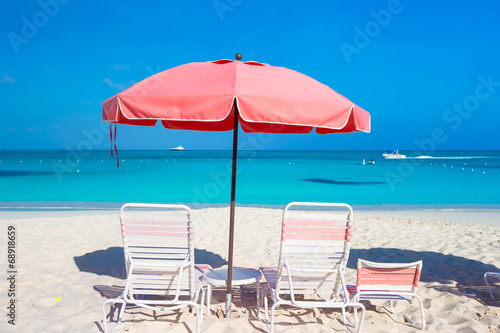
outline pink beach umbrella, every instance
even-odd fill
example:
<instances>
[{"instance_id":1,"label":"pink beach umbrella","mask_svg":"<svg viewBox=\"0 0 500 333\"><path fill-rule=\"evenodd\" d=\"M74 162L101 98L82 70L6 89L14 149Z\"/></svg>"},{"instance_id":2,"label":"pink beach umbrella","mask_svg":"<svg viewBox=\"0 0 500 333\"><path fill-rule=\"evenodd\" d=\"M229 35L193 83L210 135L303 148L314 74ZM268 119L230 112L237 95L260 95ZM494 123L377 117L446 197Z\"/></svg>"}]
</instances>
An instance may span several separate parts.
<instances>
[{"instance_id":1,"label":"pink beach umbrella","mask_svg":"<svg viewBox=\"0 0 500 333\"><path fill-rule=\"evenodd\" d=\"M357 132L370 132L370 114L327 86L303 74L286 68L273 66L253 61L241 62L241 54L236 54L237 61L229 60L187 64L172 68L149 77L103 102L102 119L112 124L124 124L146 126L155 126L159 119L165 128L172 129L211 131L226 131L233 130L233 145L228 264L228 275L226 299L226 317L230 318L233 255L238 123L244 132L263 133L287 133L291 134L310 133L315 127L318 134Z\"/></svg>"}]
</instances>

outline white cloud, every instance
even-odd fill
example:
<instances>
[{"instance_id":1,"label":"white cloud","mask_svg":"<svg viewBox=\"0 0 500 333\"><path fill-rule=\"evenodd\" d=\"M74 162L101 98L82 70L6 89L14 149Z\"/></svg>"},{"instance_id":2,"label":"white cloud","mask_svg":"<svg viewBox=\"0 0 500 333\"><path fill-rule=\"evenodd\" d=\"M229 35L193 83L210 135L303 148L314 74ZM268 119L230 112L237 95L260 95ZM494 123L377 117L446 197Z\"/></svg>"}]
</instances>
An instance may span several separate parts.
<instances>
[{"instance_id":1,"label":"white cloud","mask_svg":"<svg viewBox=\"0 0 500 333\"><path fill-rule=\"evenodd\" d=\"M111 80L112 79L106 78L103 81L104 84L108 85L108 87L114 90L121 91L125 90L126 89L135 83L134 81L130 81L127 83L116 83Z\"/></svg>"},{"instance_id":2,"label":"white cloud","mask_svg":"<svg viewBox=\"0 0 500 333\"><path fill-rule=\"evenodd\" d=\"M12 77L8 75L4 74L3 73L3 77L4 78L0 79L0 83L13 84L17 81Z\"/></svg>"},{"instance_id":3,"label":"white cloud","mask_svg":"<svg viewBox=\"0 0 500 333\"><path fill-rule=\"evenodd\" d=\"M130 69L130 65L124 64L117 64L112 67L116 70L126 70Z\"/></svg>"},{"instance_id":4,"label":"white cloud","mask_svg":"<svg viewBox=\"0 0 500 333\"><path fill-rule=\"evenodd\" d=\"M33 127L29 127L25 128L26 131L31 132L41 132L43 129L41 127L35 126Z\"/></svg>"},{"instance_id":5,"label":"white cloud","mask_svg":"<svg viewBox=\"0 0 500 333\"><path fill-rule=\"evenodd\" d=\"M123 90L126 88L124 84L116 83L110 80L109 78L105 78L103 81L104 84L108 85L108 87L114 90L122 91Z\"/></svg>"}]
</instances>

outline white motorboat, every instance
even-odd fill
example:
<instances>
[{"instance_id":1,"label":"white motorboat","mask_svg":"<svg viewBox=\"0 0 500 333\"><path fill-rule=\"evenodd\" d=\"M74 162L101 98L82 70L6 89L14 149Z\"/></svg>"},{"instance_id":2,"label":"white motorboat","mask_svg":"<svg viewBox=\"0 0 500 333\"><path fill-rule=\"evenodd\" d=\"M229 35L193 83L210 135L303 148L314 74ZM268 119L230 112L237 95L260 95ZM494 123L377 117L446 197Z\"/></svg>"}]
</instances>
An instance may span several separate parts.
<instances>
[{"instance_id":1,"label":"white motorboat","mask_svg":"<svg viewBox=\"0 0 500 333\"><path fill-rule=\"evenodd\" d=\"M169 149L172 151L182 151L186 149L180 145L180 146L172 148Z\"/></svg>"},{"instance_id":2,"label":"white motorboat","mask_svg":"<svg viewBox=\"0 0 500 333\"><path fill-rule=\"evenodd\" d=\"M393 152L389 152L389 151L383 154L383 157L387 159L397 159L406 158L406 155L399 154L398 150L394 150Z\"/></svg>"}]
</instances>

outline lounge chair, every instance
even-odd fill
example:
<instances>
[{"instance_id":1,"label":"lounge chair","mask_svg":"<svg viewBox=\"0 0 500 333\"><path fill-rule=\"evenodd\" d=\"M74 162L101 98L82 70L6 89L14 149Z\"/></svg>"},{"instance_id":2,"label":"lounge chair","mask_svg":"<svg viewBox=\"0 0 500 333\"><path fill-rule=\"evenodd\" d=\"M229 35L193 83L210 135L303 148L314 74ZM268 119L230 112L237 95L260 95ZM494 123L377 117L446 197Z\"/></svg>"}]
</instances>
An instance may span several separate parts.
<instances>
[{"instance_id":1,"label":"lounge chair","mask_svg":"<svg viewBox=\"0 0 500 333\"><path fill-rule=\"evenodd\" d=\"M347 204L294 202L287 205L283 213L281 243L278 267L261 267L265 282L263 289L263 297L265 309L266 322L269 322L267 296L269 289L273 304L271 308L270 333L274 332L274 313L276 308L281 305L286 305L301 308L338 308L342 309L343 322L348 330L352 331L346 324L346 308L353 307L362 309L362 317L357 332L361 332L365 310L363 304L350 301L343 275L343 271L346 266L349 253L352 230L353 209Z\"/></svg>"},{"instance_id":2,"label":"lounge chair","mask_svg":"<svg viewBox=\"0 0 500 333\"><path fill-rule=\"evenodd\" d=\"M131 304L153 310L173 310L188 306L195 308L197 323L196 332L200 332L203 313L203 303L204 291L202 287L200 278L204 270L211 268L207 266L194 267L193 227L190 207L182 205L158 204L128 204L122 205L120 212L120 218L127 274L127 281L122 294L118 298L105 300L102 306L103 324L104 332L108 332L107 323L106 304L120 303L121 307L116 324L111 331L120 323L126 306ZM199 302L200 290L202 300Z\"/></svg>"},{"instance_id":3,"label":"lounge chair","mask_svg":"<svg viewBox=\"0 0 500 333\"><path fill-rule=\"evenodd\" d=\"M484 275L484 280L491 298L494 299L494 297L490 286L487 278L488 276L493 277L500 279L500 272L486 272Z\"/></svg>"},{"instance_id":4,"label":"lounge chair","mask_svg":"<svg viewBox=\"0 0 500 333\"><path fill-rule=\"evenodd\" d=\"M418 261L410 263L379 263L358 259L357 270L357 282L356 286L348 286L348 289L356 303L363 300L376 301L390 301L390 312L402 316L412 323L421 330L425 329L425 318L423 308L423 304L421 298L416 294L422 268L422 261ZM407 301L411 303L415 297L418 301L420 308L422 323L421 327L405 315L396 313L393 308L393 301ZM355 316L355 321L357 321L357 312L354 308Z\"/></svg>"}]
</instances>

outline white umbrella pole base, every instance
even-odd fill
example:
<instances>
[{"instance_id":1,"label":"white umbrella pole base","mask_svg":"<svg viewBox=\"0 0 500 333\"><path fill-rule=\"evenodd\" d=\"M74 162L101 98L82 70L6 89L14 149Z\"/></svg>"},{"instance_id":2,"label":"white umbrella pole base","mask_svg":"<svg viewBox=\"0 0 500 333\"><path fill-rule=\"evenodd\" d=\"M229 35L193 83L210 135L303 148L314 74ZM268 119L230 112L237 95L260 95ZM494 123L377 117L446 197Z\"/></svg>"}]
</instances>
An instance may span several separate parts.
<instances>
[{"instance_id":1,"label":"white umbrella pole base","mask_svg":"<svg viewBox=\"0 0 500 333\"><path fill-rule=\"evenodd\" d=\"M231 317L231 301L232 295L230 294L226 294L226 299L225 316L228 319L232 318Z\"/></svg>"}]
</instances>

